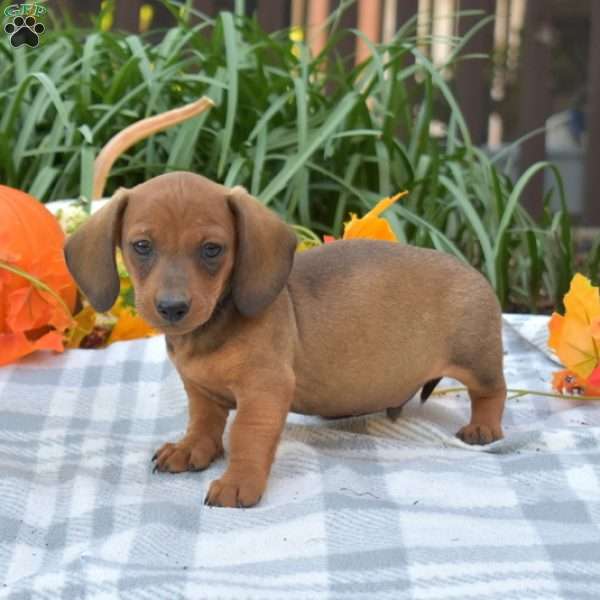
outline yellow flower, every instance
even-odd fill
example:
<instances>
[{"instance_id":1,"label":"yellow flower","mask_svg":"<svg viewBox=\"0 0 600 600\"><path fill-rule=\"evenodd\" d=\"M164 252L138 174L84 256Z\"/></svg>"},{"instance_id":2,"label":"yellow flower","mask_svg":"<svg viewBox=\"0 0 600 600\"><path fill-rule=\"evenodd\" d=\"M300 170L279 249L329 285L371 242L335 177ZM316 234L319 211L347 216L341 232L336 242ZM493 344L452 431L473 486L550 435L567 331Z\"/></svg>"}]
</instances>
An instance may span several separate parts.
<instances>
[{"instance_id":1,"label":"yellow flower","mask_svg":"<svg viewBox=\"0 0 600 600\"><path fill-rule=\"evenodd\" d=\"M296 249L297 252L302 252L311 249L320 245L322 245L320 243L313 240L305 239L304 239L300 241L299 242Z\"/></svg>"},{"instance_id":2,"label":"yellow flower","mask_svg":"<svg viewBox=\"0 0 600 600\"><path fill-rule=\"evenodd\" d=\"M69 330L66 337L65 344L67 348L78 348L85 337L91 333L95 326L97 314L93 308L89 305L87 305L74 316L74 324Z\"/></svg>"}]
</instances>

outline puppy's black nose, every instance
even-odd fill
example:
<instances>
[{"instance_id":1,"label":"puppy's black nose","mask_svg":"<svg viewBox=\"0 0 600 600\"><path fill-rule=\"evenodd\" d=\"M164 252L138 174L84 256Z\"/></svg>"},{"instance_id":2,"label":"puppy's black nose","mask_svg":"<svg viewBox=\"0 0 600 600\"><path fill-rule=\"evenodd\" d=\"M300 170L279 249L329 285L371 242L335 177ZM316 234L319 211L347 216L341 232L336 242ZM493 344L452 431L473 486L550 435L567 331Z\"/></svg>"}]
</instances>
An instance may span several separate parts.
<instances>
[{"instance_id":1,"label":"puppy's black nose","mask_svg":"<svg viewBox=\"0 0 600 600\"><path fill-rule=\"evenodd\" d=\"M190 307L189 303L181 300L162 300L156 303L157 312L168 322L173 323L181 320L188 312Z\"/></svg>"}]
</instances>

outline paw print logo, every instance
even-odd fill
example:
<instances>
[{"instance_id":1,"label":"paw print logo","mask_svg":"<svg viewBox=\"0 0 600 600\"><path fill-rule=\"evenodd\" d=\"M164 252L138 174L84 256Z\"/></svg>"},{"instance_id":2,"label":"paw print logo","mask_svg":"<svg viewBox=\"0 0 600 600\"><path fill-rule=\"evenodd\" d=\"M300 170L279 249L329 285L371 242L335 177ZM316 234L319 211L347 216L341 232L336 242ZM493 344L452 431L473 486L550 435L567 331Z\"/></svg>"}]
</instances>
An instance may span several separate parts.
<instances>
[{"instance_id":1,"label":"paw print logo","mask_svg":"<svg viewBox=\"0 0 600 600\"><path fill-rule=\"evenodd\" d=\"M12 46L16 48L23 45L27 45L33 48L37 47L39 43L39 36L44 33L45 29L44 24L38 23L34 16L29 16L25 18L18 16L13 21L6 24L4 30L10 37L10 42Z\"/></svg>"}]
</instances>

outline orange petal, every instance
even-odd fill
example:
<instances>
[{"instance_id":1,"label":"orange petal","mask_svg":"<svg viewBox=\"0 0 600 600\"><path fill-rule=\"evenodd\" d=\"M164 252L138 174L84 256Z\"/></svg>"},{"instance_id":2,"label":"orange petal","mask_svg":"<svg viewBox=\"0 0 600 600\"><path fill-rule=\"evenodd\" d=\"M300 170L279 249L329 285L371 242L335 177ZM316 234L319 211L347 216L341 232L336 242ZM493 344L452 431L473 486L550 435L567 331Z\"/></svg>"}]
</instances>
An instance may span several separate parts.
<instances>
[{"instance_id":1,"label":"orange petal","mask_svg":"<svg viewBox=\"0 0 600 600\"><path fill-rule=\"evenodd\" d=\"M560 344L560 341L562 333L562 329L564 320L563 316L557 313L553 313L550 320L548 324L549 334L548 346L556 352Z\"/></svg>"},{"instance_id":2,"label":"orange petal","mask_svg":"<svg viewBox=\"0 0 600 600\"><path fill-rule=\"evenodd\" d=\"M590 330L591 335L595 338L600 338L600 318L597 318L593 320L591 325Z\"/></svg>"},{"instance_id":3,"label":"orange petal","mask_svg":"<svg viewBox=\"0 0 600 600\"><path fill-rule=\"evenodd\" d=\"M556 351L558 357L567 368L573 371L585 380L599 363L597 344L590 334L590 330L589 326L577 318L573 318L569 313L563 318L560 339Z\"/></svg>"},{"instance_id":4,"label":"orange petal","mask_svg":"<svg viewBox=\"0 0 600 600\"><path fill-rule=\"evenodd\" d=\"M23 192L0 185L0 294L0 363L5 364L37 349L49 349L62 351L62 331L70 323L72 311L76 301L77 288L66 267L63 250L65 237L55 217L39 201Z\"/></svg>"},{"instance_id":5,"label":"orange petal","mask_svg":"<svg viewBox=\"0 0 600 600\"><path fill-rule=\"evenodd\" d=\"M108 343L119 341L129 340L152 336L158 333L153 329L139 316L134 314L128 310L122 310L119 315L119 318L112 331Z\"/></svg>"},{"instance_id":6,"label":"orange petal","mask_svg":"<svg viewBox=\"0 0 600 600\"><path fill-rule=\"evenodd\" d=\"M353 219L345 228L343 239L356 239L361 238L391 241L398 241L388 222L382 218L376 217L364 217L361 219Z\"/></svg>"},{"instance_id":7,"label":"orange petal","mask_svg":"<svg viewBox=\"0 0 600 600\"><path fill-rule=\"evenodd\" d=\"M560 393L571 394L576 394L584 397L589 396L600 397L600 386L595 385L591 377L587 380L580 377L570 370L564 370L553 373L553 388ZM600 383L600 369L596 369L599 373L597 377L598 381L595 383Z\"/></svg>"},{"instance_id":8,"label":"orange petal","mask_svg":"<svg viewBox=\"0 0 600 600\"><path fill-rule=\"evenodd\" d=\"M569 292L564 296L565 316L573 317L588 325L600 317L600 296L598 287L592 286L590 280L579 273L576 273L571 282Z\"/></svg>"},{"instance_id":9,"label":"orange petal","mask_svg":"<svg viewBox=\"0 0 600 600\"><path fill-rule=\"evenodd\" d=\"M367 217L372 216L377 217L394 203L401 198L407 195L409 191L402 191L393 196L380 200L371 211L370 211L364 216Z\"/></svg>"},{"instance_id":10,"label":"orange petal","mask_svg":"<svg viewBox=\"0 0 600 600\"><path fill-rule=\"evenodd\" d=\"M376 239L391 241L398 241L387 221L379 216L383 212L399 199L409 193L405 191L397 194L391 197L383 199L377 203L375 207L362 218L358 218L352 213L350 221L345 223L343 239L355 239L359 238Z\"/></svg>"},{"instance_id":11,"label":"orange petal","mask_svg":"<svg viewBox=\"0 0 600 600\"><path fill-rule=\"evenodd\" d=\"M34 287L27 283L26 284L8 294L8 310L6 320L7 325L12 332L23 332L40 327L49 323L51 308L48 303Z\"/></svg>"},{"instance_id":12,"label":"orange petal","mask_svg":"<svg viewBox=\"0 0 600 600\"><path fill-rule=\"evenodd\" d=\"M565 379L571 372L567 369L554 372L553 375L552 388L561 393L565 390L567 383Z\"/></svg>"},{"instance_id":13,"label":"orange petal","mask_svg":"<svg viewBox=\"0 0 600 600\"><path fill-rule=\"evenodd\" d=\"M53 350L57 352L62 352L64 348L62 340L62 334L55 331L50 331L34 341L30 340L24 333L13 333L0 335L0 366L8 364L31 353L36 350Z\"/></svg>"},{"instance_id":14,"label":"orange petal","mask_svg":"<svg viewBox=\"0 0 600 600\"><path fill-rule=\"evenodd\" d=\"M597 389L599 393L596 395L600 395L600 367L596 367L589 377L587 383Z\"/></svg>"}]
</instances>

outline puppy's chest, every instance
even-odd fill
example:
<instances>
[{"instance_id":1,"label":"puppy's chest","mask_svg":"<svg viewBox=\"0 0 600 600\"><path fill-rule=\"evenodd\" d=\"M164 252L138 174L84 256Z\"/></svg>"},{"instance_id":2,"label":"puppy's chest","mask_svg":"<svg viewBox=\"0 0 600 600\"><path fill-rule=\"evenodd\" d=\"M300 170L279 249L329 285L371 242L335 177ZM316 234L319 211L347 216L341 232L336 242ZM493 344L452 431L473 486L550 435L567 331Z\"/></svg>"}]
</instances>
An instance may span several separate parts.
<instances>
[{"instance_id":1,"label":"puppy's chest","mask_svg":"<svg viewBox=\"0 0 600 600\"><path fill-rule=\"evenodd\" d=\"M225 405L229 408L235 408L235 399L230 390L232 380L231 361L219 353L198 354L182 348L174 349L167 346L169 356L174 364L188 391L195 389Z\"/></svg>"}]
</instances>

